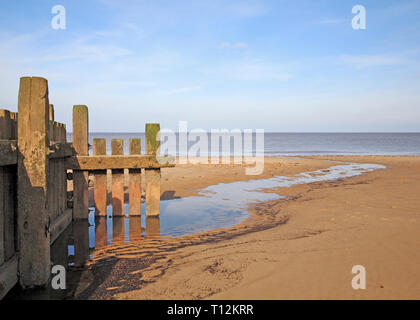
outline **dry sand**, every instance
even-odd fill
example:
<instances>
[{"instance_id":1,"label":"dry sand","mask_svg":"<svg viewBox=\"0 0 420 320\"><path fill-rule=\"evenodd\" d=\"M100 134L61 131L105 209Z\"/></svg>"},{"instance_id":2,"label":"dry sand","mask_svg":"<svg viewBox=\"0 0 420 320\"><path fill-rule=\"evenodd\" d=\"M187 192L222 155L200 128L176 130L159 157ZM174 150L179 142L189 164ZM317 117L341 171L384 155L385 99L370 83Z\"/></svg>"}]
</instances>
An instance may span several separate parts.
<instances>
[{"instance_id":1,"label":"dry sand","mask_svg":"<svg viewBox=\"0 0 420 320\"><path fill-rule=\"evenodd\" d=\"M279 194L292 196L287 200L276 200L249 206L253 216L244 223L231 229L193 235L177 239L156 239L135 243L115 245L96 251L93 255L93 263L89 270L91 279L97 279L94 284L87 285L79 298L150 299L394 299L420 299L420 157L383 157L379 156L357 157L344 156L307 159L287 158L266 158L264 175L253 177L244 175L244 168L236 166L185 165L172 169L165 169L162 174L162 192L170 197L181 197L196 193L197 189L216 183L293 174L333 166L330 160L375 163L387 165L385 169L342 180L301 185L276 190ZM351 285L353 275L351 271L354 265L362 265L366 268L367 290L354 290Z\"/></svg>"}]
</instances>

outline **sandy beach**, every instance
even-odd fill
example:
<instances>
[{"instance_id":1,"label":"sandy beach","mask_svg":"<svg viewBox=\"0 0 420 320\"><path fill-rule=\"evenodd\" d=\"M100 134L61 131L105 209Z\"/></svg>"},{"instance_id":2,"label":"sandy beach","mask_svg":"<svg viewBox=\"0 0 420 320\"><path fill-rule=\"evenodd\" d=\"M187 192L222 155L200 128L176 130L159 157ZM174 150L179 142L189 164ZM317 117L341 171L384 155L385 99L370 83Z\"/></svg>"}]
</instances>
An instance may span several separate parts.
<instances>
[{"instance_id":1,"label":"sandy beach","mask_svg":"<svg viewBox=\"0 0 420 320\"><path fill-rule=\"evenodd\" d=\"M372 163L384 165L388 168L345 179L279 188L274 191L289 198L250 205L251 217L243 223L232 228L175 238L150 239L136 243L116 244L94 251L90 266L80 277L76 298L103 299L362 299L420 299L420 211L420 186L420 157L396 156L332 156L304 158L266 158L264 174L257 176L245 176L243 167L232 165L180 165L173 169L162 169L162 199L196 195L197 190L213 184L278 176L289 176L302 172L328 168L340 162ZM366 268L367 289L355 291L351 285L353 265L362 265Z\"/></svg>"}]
</instances>

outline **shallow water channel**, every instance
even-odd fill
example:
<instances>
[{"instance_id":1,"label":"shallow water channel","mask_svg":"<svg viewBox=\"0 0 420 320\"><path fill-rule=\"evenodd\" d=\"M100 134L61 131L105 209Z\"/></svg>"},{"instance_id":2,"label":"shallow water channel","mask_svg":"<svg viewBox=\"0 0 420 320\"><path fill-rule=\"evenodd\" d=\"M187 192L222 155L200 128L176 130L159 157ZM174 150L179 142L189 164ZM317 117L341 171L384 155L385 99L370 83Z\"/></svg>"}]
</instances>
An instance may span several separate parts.
<instances>
[{"instance_id":1,"label":"shallow water channel","mask_svg":"<svg viewBox=\"0 0 420 320\"><path fill-rule=\"evenodd\" d=\"M277 176L272 178L243 181L208 186L200 191L197 196L161 201L161 211L159 217L146 217L144 204L142 204L142 217L112 217L112 206L107 207L107 217L95 218L94 208L90 208L89 221L75 222L55 241L52 247L52 256L53 264L63 264L71 268L83 266L85 261L89 260L95 250L115 244L133 242L148 238L171 237L178 237L199 232L205 232L213 229L233 227L250 217L247 208L250 203L256 203L283 198L271 189L281 187L289 187L294 185L347 178L376 170L385 168L385 166L374 164L368 164L346 163L315 171L302 173L291 176ZM125 204L125 212L128 212L128 204Z\"/></svg>"}]
</instances>

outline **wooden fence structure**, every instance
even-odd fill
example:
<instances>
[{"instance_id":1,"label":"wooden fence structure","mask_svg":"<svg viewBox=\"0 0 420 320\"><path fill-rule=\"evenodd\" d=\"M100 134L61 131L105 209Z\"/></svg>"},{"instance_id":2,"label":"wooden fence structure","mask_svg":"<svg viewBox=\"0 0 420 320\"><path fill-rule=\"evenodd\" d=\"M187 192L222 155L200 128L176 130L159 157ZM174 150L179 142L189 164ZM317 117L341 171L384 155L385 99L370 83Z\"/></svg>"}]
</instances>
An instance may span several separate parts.
<instances>
[{"instance_id":1,"label":"wooden fence structure","mask_svg":"<svg viewBox=\"0 0 420 320\"><path fill-rule=\"evenodd\" d=\"M48 285L51 273L51 256L50 247L73 220L87 220L89 211L88 194L88 184L89 173L93 174L95 182L94 189L95 216L106 215L107 201L107 170L112 170L112 214L116 216L124 215L124 168L129 170L129 210L131 215L141 215L141 169L145 170L146 216L159 215L160 191L160 168L174 166L173 158L159 156L159 124L146 124L146 154L142 156L140 148L140 139L130 139L129 155L123 155L123 140L112 140L112 155L106 155L106 139L94 139L93 144L93 155L89 155L88 133L88 107L81 105L73 106L73 135L72 144L66 141L66 125L54 121L54 106L49 104L47 79L35 77L22 77L20 82L17 112L0 109L0 300L18 282L23 289ZM73 177L73 191L69 190L67 179Z\"/></svg>"}]
</instances>

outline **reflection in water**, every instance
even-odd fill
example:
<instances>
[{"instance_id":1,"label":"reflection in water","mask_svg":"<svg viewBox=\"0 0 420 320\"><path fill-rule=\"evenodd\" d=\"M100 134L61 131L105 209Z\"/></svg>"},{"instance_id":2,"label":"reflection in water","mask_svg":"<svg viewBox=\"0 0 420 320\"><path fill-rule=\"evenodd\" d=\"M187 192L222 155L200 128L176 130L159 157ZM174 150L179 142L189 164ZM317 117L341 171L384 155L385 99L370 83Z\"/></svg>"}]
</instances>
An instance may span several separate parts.
<instances>
[{"instance_id":1,"label":"reflection in water","mask_svg":"<svg viewBox=\"0 0 420 320\"><path fill-rule=\"evenodd\" d=\"M134 216L129 218L128 203L124 207L126 216L112 217L112 206L107 206L107 217L95 217L94 207L90 210L88 222L77 222L73 224L74 241L73 248L69 247L69 252L74 250L74 265L78 266L83 262L82 255L88 256L90 248L100 248L108 245L164 236L176 237L198 232L202 232L214 229L231 227L244 221L249 215L247 208L249 203L278 199L282 197L269 189L280 187L289 187L293 185L346 178L379 169L384 168L384 166L372 164L351 164L336 165L326 169L303 173L288 177L281 176L265 179L242 181L224 184L219 184L208 187L199 192L199 196L194 196L171 200L161 201L161 211L160 216L146 217L144 202L142 206L142 217ZM79 257L77 251L81 252Z\"/></svg>"},{"instance_id":2,"label":"reflection in water","mask_svg":"<svg viewBox=\"0 0 420 320\"><path fill-rule=\"evenodd\" d=\"M105 216L97 217L94 216L94 210L89 212L88 226L77 225L76 228L80 227L89 230L89 248L98 248L117 243L128 242L141 239L147 237L154 236L152 237L160 236L160 220L159 216L153 217L147 217L147 218L138 216L130 217L120 216L114 217L110 216L104 217ZM146 228L141 226L146 224Z\"/></svg>"},{"instance_id":3,"label":"reflection in water","mask_svg":"<svg viewBox=\"0 0 420 320\"><path fill-rule=\"evenodd\" d=\"M151 216L146 218L146 237L159 238L160 236L160 220L159 216Z\"/></svg>"},{"instance_id":4,"label":"reflection in water","mask_svg":"<svg viewBox=\"0 0 420 320\"><path fill-rule=\"evenodd\" d=\"M384 168L384 166L372 164L361 164L349 163L311 172L302 173L289 177L280 176L267 179L241 181L225 184L219 184L208 187L199 192L199 196L194 196L171 200L161 201L161 211L160 216L154 216L146 217L144 202L142 206L142 216L123 216L112 217L112 206L107 206L107 217L95 217L94 207L90 209L88 221L74 222L72 226L73 240L67 244L70 258L70 265L77 267L82 266L86 258L92 250L114 244L135 241L147 238L158 238L162 236L170 236L174 237L221 228L231 227L244 221L249 215L246 209L249 203L253 203L277 199L283 197L268 189L280 187L289 187L293 185L346 178L379 169ZM129 207L126 203L124 208L127 215Z\"/></svg>"},{"instance_id":5,"label":"reflection in water","mask_svg":"<svg viewBox=\"0 0 420 320\"><path fill-rule=\"evenodd\" d=\"M214 185L203 189L197 196L161 201L161 211L160 216L145 217L145 204L142 204L142 215L132 217L124 216L112 217L112 206L107 206L107 217L95 217L94 207L90 209L88 221L75 221L69 227L55 242L51 247L53 264L58 264L70 267L70 282L74 283L68 287L84 288L79 283L89 283L93 280L85 280L82 272L77 271L90 259L93 250L119 243L132 242L144 239L155 239L164 236L170 236L175 237L197 232L207 231L213 229L231 227L245 220L249 215L246 209L249 203L253 203L281 198L281 196L268 189L280 187L288 187L293 185L346 178L386 167L380 165L368 164L344 164L313 172L303 173L290 177L275 177L268 179L253 180ZM56 290L47 289L48 296L42 298L60 298ZM128 215L128 203L123 207Z\"/></svg>"}]
</instances>

